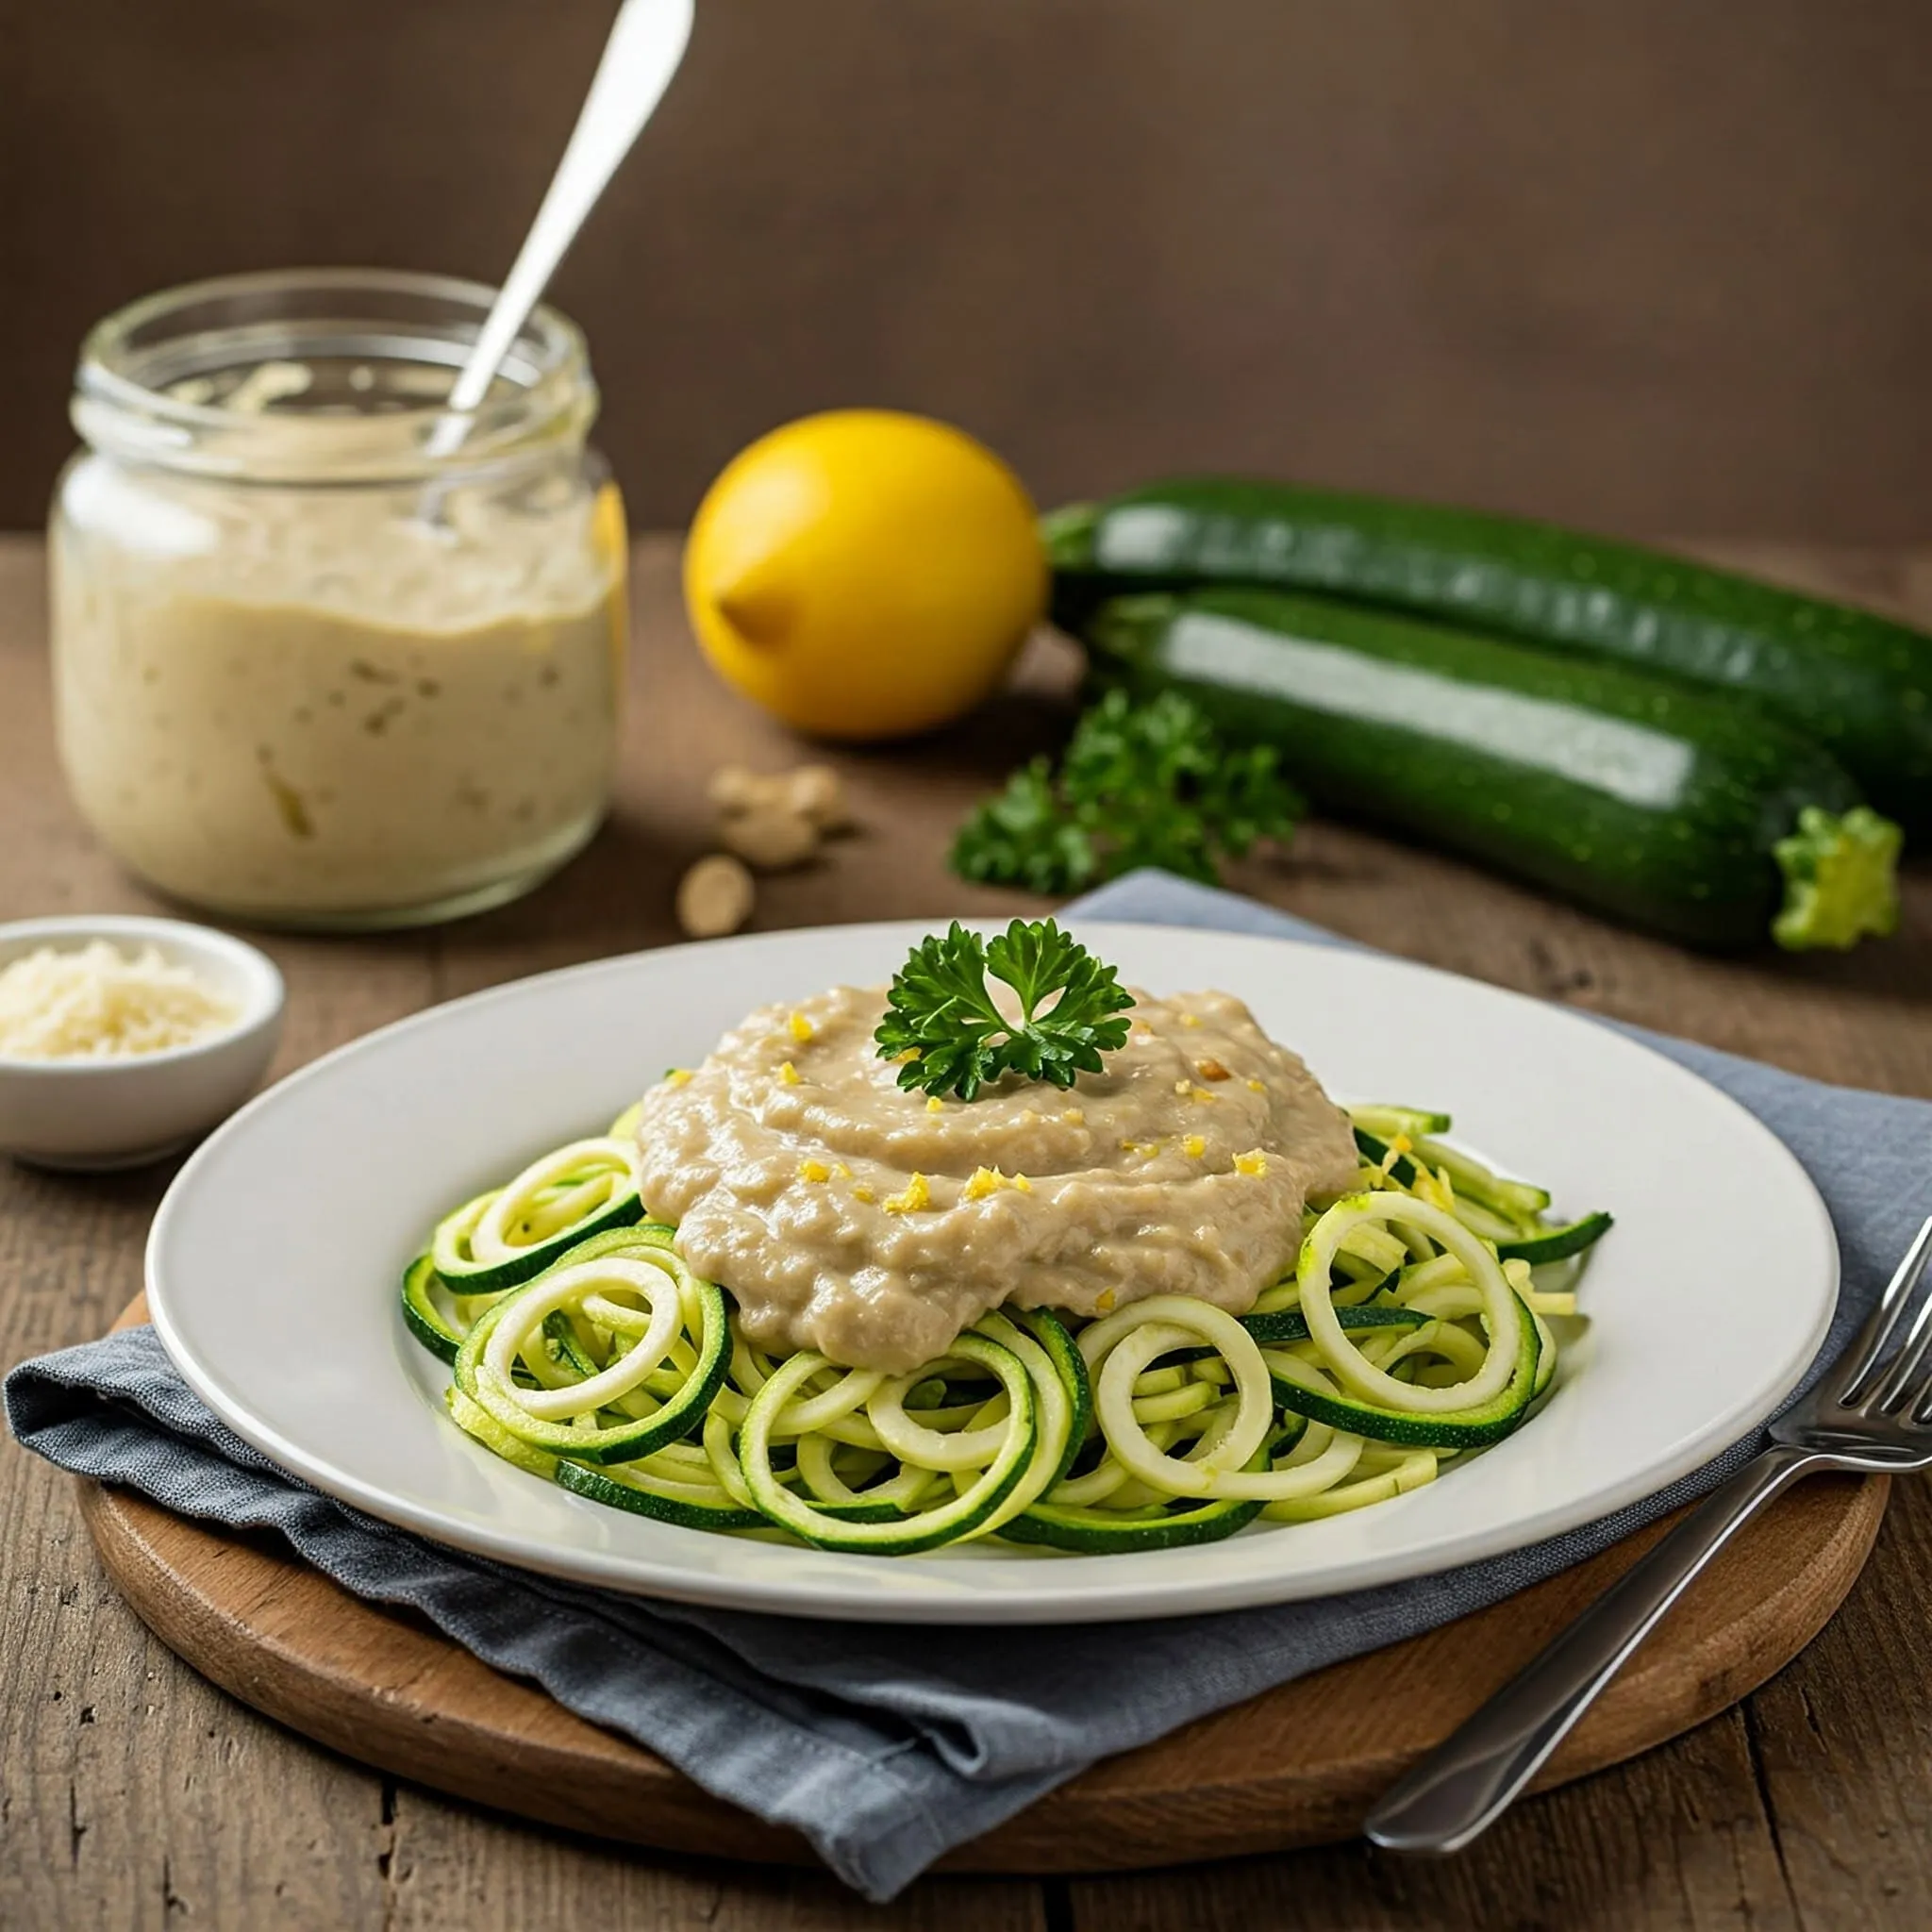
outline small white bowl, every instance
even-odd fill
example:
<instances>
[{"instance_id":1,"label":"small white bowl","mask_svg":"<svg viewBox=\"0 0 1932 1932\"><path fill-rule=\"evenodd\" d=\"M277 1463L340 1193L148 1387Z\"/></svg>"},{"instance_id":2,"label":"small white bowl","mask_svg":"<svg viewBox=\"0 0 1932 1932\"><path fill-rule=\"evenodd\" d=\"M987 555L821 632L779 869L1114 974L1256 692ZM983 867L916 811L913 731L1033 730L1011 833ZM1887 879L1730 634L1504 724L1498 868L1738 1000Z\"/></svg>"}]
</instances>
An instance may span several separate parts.
<instances>
[{"instance_id":1,"label":"small white bowl","mask_svg":"<svg viewBox=\"0 0 1932 1932\"><path fill-rule=\"evenodd\" d=\"M0 925L0 968L43 946L68 951L101 938L126 951L152 944L167 961L186 966L236 1003L239 1018L226 1029L179 1048L110 1058L32 1058L0 1056L0 1153L44 1167L101 1171L143 1165L174 1151L219 1123L255 1090L273 1058L280 1034L285 988L275 965L254 946L205 926L157 918L99 915L42 918Z\"/></svg>"}]
</instances>

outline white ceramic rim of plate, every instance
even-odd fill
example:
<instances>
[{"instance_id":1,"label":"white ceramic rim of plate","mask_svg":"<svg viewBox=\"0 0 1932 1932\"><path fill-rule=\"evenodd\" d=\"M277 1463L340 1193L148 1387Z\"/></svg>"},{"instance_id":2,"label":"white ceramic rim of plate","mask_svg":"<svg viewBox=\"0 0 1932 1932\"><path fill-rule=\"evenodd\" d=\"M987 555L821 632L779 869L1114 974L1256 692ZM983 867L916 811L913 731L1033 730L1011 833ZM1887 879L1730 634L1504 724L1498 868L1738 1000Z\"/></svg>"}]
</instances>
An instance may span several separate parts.
<instances>
[{"instance_id":1,"label":"white ceramic rim of plate","mask_svg":"<svg viewBox=\"0 0 1932 1932\"><path fill-rule=\"evenodd\" d=\"M712 988L769 956L775 967L741 1010L792 991L781 963L789 953L837 952L868 960L858 971L882 981L928 922L811 928L627 955L509 982L404 1018L331 1052L258 1097L209 1138L183 1167L156 1214L145 1257L149 1312L162 1343L190 1386L234 1432L291 1474L373 1515L445 1544L524 1568L647 1596L812 1618L931 1624L1098 1622L1196 1613L1318 1597L1432 1574L1515 1550L1615 1513L1698 1469L1771 1413L1799 1380L1827 1331L1837 1294L1838 1243L1823 1201L1796 1158L1758 1120L1705 1080L1625 1035L1561 1008L1390 956L1207 928L1074 921L1072 926L1133 977L1132 955L1178 948L1200 952L1211 984L1249 978L1236 964L1291 966L1315 975L1346 961L1351 994L1380 977L1457 989L1444 996L1513 1012L1526 1027L1556 1027L1589 1058L1601 1055L1715 1127L1749 1169L1779 1227L1760 1244L1799 1292L1787 1331L1752 1374L1682 1433L1619 1474L1473 1529L1449 1523L1419 1537L1431 1502L1465 1483L1489 1486L1512 1448L1549 1435L1566 1389L1528 1429L1408 1497L1323 1523L1265 1527L1211 1546L1115 1557L1071 1557L985 1546L917 1559L844 1556L689 1531L604 1509L502 1464L433 1418L497 1477L631 1526L622 1550L541 1539L415 1501L291 1436L202 1359L184 1329L170 1272L176 1229L206 1181L270 1117L408 1037L465 1026L477 1015L591 991L600 982L695 971ZM1472 1107L1470 1093L1353 1092L1339 1079L1342 1096ZM401 1361L424 1353L408 1341L387 1277L381 1291ZM1357 1526L1353 1555L1297 1564L1335 1541L1337 1525ZM1262 1016L1270 1030L1302 1046L1319 1075L1328 1048ZM1607 1207L1628 1223L1639 1216L1628 1198L1574 1204ZM424 1225L448 1203L425 1199ZM728 1564L694 1543L738 1553Z\"/></svg>"}]
</instances>

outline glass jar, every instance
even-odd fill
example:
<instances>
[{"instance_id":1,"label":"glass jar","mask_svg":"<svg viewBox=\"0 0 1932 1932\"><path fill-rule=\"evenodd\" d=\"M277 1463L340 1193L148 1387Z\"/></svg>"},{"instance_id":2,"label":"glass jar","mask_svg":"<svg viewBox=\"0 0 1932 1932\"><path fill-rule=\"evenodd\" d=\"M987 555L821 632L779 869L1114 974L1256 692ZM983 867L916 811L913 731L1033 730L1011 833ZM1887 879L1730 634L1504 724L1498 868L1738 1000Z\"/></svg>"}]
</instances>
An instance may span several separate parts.
<instances>
[{"instance_id":1,"label":"glass jar","mask_svg":"<svg viewBox=\"0 0 1932 1932\"><path fill-rule=\"evenodd\" d=\"M101 323L84 342L71 415L85 444L58 481L50 527L56 713L62 767L80 811L120 860L168 894L245 921L308 928L363 929L444 920L514 897L567 860L597 828L612 785L626 631L624 509L601 458L585 442L598 402L579 330L547 308L535 312L457 449L438 454L439 405L487 312L492 291L453 278L371 271L290 271L224 278L150 296Z\"/></svg>"}]
</instances>

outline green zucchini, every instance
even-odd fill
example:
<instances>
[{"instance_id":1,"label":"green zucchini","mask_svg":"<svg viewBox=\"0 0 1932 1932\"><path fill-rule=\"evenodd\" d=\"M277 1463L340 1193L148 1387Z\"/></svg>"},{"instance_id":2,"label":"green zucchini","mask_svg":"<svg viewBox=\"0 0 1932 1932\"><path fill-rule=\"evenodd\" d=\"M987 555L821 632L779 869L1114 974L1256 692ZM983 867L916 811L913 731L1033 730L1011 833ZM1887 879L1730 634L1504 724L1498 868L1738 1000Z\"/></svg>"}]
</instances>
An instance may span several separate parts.
<instances>
[{"instance_id":1,"label":"green zucchini","mask_svg":"<svg viewBox=\"0 0 1932 1932\"><path fill-rule=\"evenodd\" d=\"M602 1232L634 1225L644 1218L643 1205L633 1188L583 1219L496 1263L478 1262L468 1250L468 1237L502 1191L493 1190L463 1205L437 1225L432 1234L430 1255L438 1274L454 1292L468 1295L497 1291L525 1283L544 1271L576 1244Z\"/></svg>"},{"instance_id":2,"label":"green zucchini","mask_svg":"<svg viewBox=\"0 0 1932 1932\"><path fill-rule=\"evenodd\" d=\"M1548 1225L1539 1218L1549 1198L1545 1191L1502 1180L1478 1164L1424 1138L1414 1142L1415 1153L1431 1165L1447 1169L1459 1199L1458 1212L1474 1230L1494 1241L1499 1259L1520 1258L1537 1264L1567 1258L1591 1247L1614 1224L1610 1214L1597 1210L1565 1224ZM1353 1130L1357 1151L1403 1187L1413 1187L1420 1177L1415 1161L1357 1122Z\"/></svg>"},{"instance_id":3,"label":"green zucchini","mask_svg":"<svg viewBox=\"0 0 1932 1932\"><path fill-rule=\"evenodd\" d=\"M1491 1401L1458 1410L1412 1411L1396 1409L1307 1385L1315 1372L1298 1358L1267 1347L1262 1351L1277 1403L1284 1409L1370 1439L1408 1446L1461 1449L1486 1446L1513 1432L1523 1422L1537 1392L1541 1345L1534 1316L1519 1295L1514 1298L1522 1331L1520 1351L1510 1381Z\"/></svg>"},{"instance_id":4,"label":"green zucchini","mask_svg":"<svg viewBox=\"0 0 1932 1932\"><path fill-rule=\"evenodd\" d=\"M1001 1525L996 1533L1004 1541L1045 1546L1088 1555L1124 1554L1198 1545L1224 1540L1255 1521L1264 1507L1260 1499L1178 1499L1144 1511L1129 1511L1038 1502ZM1272 1455L1298 1435L1304 1424L1295 1417L1290 1429L1274 1429L1245 1466L1256 1473L1268 1468Z\"/></svg>"},{"instance_id":5,"label":"green zucchini","mask_svg":"<svg viewBox=\"0 0 1932 1932\"><path fill-rule=\"evenodd\" d=\"M529 1444L502 1425L489 1411L473 1402L454 1381L445 1391L445 1402L452 1418L458 1427L498 1457L525 1472L553 1480L559 1463L556 1456Z\"/></svg>"},{"instance_id":6,"label":"green zucchini","mask_svg":"<svg viewBox=\"0 0 1932 1932\"><path fill-rule=\"evenodd\" d=\"M1348 1110L1354 1124L1386 1140L1405 1134L1411 1139L1446 1133L1452 1126L1452 1117L1447 1113L1399 1107L1372 1105L1352 1107Z\"/></svg>"},{"instance_id":7,"label":"green zucchini","mask_svg":"<svg viewBox=\"0 0 1932 1932\"><path fill-rule=\"evenodd\" d=\"M1623 543L1486 513L1260 482L1208 478L1157 484L1096 506L1076 505L1047 517L1042 528L1055 570L1056 616L1074 629L1103 593L1213 583L1247 583L1335 595L1518 638L1554 651L1662 671L1696 685L1742 695L1830 749L1875 804L1914 832L1932 829L1932 636L1890 620Z\"/></svg>"},{"instance_id":8,"label":"green zucchini","mask_svg":"<svg viewBox=\"0 0 1932 1932\"><path fill-rule=\"evenodd\" d=\"M717 1286L690 1275L678 1265L673 1278L689 1283L701 1316L696 1365L682 1388L646 1417L581 1429L565 1423L521 1415L483 1373L491 1337L525 1296L542 1291L551 1280L571 1269L629 1251L637 1255L667 1245L656 1240L608 1229L565 1256L539 1277L492 1303L465 1337L455 1362L455 1388L470 1407L491 1416L498 1430L529 1448L551 1456L607 1465L640 1458L697 1430L728 1372L731 1345L727 1304Z\"/></svg>"},{"instance_id":9,"label":"green zucchini","mask_svg":"<svg viewBox=\"0 0 1932 1932\"><path fill-rule=\"evenodd\" d=\"M1378 1167L1392 1179L1404 1187L1412 1188L1420 1178L1418 1167L1405 1155L1396 1153L1386 1140L1358 1124L1353 1126L1353 1136L1358 1152L1370 1165Z\"/></svg>"},{"instance_id":10,"label":"green zucchini","mask_svg":"<svg viewBox=\"0 0 1932 1932\"><path fill-rule=\"evenodd\" d=\"M1225 1540L1254 1521L1264 1507L1259 1500L1209 1500L1180 1503L1141 1516L1104 1508L1083 1508L1038 1503L1001 1525L996 1535L1006 1541L1047 1546L1086 1555L1124 1554L1190 1546Z\"/></svg>"},{"instance_id":11,"label":"green zucchini","mask_svg":"<svg viewBox=\"0 0 1932 1932\"><path fill-rule=\"evenodd\" d=\"M992 1460L970 1485L941 1503L879 1522L837 1517L832 1511L789 1491L777 1477L770 1425L825 1358L806 1350L786 1359L754 1398L739 1432L738 1448L743 1475L754 1503L773 1523L822 1549L853 1553L916 1554L987 1530L1008 1496L1032 1477L1039 1481L1058 1465L1063 1444L1041 1438L1033 1382L1023 1359L999 1342L970 1330L956 1338L945 1358L983 1372L1006 1391L1011 1416L1005 1441Z\"/></svg>"},{"instance_id":12,"label":"green zucchini","mask_svg":"<svg viewBox=\"0 0 1932 1932\"><path fill-rule=\"evenodd\" d=\"M1414 1329L1433 1319L1413 1309L1384 1304L1372 1306L1337 1306L1334 1310L1339 1326L1345 1333L1386 1327ZM1239 1318L1241 1325L1257 1342L1271 1346L1283 1346L1310 1340L1310 1330L1299 1307L1270 1312L1254 1313Z\"/></svg>"},{"instance_id":13,"label":"green zucchini","mask_svg":"<svg viewBox=\"0 0 1932 1932\"><path fill-rule=\"evenodd\" d=\"M1862 805L1857 785L1825 750L1750 708L1624 665L1567 658L1374 610L1248 588L1115 599L1091 615L1083 630L1096 681L1143 694L1180 690L1232 741L1274 743L1290 774L1321 802L1429 840L1673 939L1723 951L1774 937L1787 948L1842 947L1896 926L1898 828Z\"/></svg>"},{"instance_id":14,"label":"green zucchini","mask_svg":"<svg viewBox=\"0 0 1932 1932\"><path fill-rule=\"evenodd\" d=\"M1613 1224L1610 1214L1597 1210L1564 1225L1539 1227L1517 1238L1499 1241L1496 1245L1499 1259L1521 1259L1538 1265L1570 1257L1591 1248Z\"/></svg>"},{"instance_id":15,"label":"green zucchini","mask_svg":"<svg viewBox=\"0 0 1932 1932\"><path fill-rule=\"evenodd\" d=\"M1310 1497L1281 1501L1267 1506L1263 1515L1271 1522L1311 1522L1389 1501L1436 1478L1441 1458L1440 1452L1422 1448L1408 1453L1396 1466L1378 1474L1352 1481Z\"/></svg>"},{"instance_id":16,"label":"green zucchini","mask_svg":"<svg viewBox=\"0 0 1932 1932\"><path fill-rule=\"evenodd\" d=\"M1451 1117L1445 1113L1383 1106L1357 1106L1349 1110L1361 1147L1360 1134L1366 1132L1379 1141L1384 1152L1395 1137L1407 1137L1412 1150L1428 1167L1447 1174L1460 1201L1472 1201L1510 1222L1535 1225L1552 1200L1547 1190L1497 1174L1468 1155L1433 1138L1451 1129ZM1383 1153L1363 1149L1373 1165L1380 1161Z\"/></svg>"},{"instance_id":17,"label":"green zucchini","mask_svg":"<svg viewBox=\"0 0 1932 1932\"><path fill-rule=\"evenodd\" d=\"M464 1336L455 1328L435 1300L434 1290L441 1284L430 1256L425 1252L411 1262L402 1277L401 1303L405 1322L416 1340L446 1363L455 1364Z\"/></svg>"},{"instance_id":18,"label":"green zucchini","mask_svg":"<svg viewBox=\"0 0 1932 1932\"><path fill-rule=\"evenodd\" d=\"M1062 1383L1070 1407L1066 1440L1058 1463L1042 1489L1047 1491L1064 1479L1088 1438L1093 1414L1091 1387L1085 1361L1072 1334L1058 1315L1048 1308L1024 1309L1007 1308L1006 1315L1044 1348Z\"/></svg>"},{"instance_id":19,"label":"green zucchini","mask_svg":"<svg viewBox=\"0 0 1932 1932\"><path fill-rule=\"evenodd\" d=\"M563 1488L595 1502L685 1527L720 1531L762 1527L767 1520L757 1511L741 1508L725 1498L720 1501L699 1500L687 1492L693 1486L664 1483L620 1466L603 1469L567 1459L557 1460L553 1479Z\"/></svg>"}]
</instances>

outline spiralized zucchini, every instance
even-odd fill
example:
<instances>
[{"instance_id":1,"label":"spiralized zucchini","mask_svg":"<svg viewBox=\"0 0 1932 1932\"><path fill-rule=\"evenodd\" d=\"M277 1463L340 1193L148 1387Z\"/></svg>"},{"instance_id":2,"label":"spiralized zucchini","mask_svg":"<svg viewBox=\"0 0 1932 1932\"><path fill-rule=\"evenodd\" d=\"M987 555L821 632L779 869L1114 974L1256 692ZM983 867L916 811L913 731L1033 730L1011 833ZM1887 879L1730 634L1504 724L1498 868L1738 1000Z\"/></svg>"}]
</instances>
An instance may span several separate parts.
<instances>
[{"instance_id":1,"label":"spiralized zucchini","mask_svg":"<svg viewBox=\"0 0 1932 1932\"><path fill-rule=\"evenodd\" d=\"M1090 1321L1009 1307L983 1317L941 1357L906 1375L847 1368L809 1350L774 1357L743 1334L726 1291L693 1275L675 1251L675 1228L642 1219L625 1116L607 1135L569 1143L445 1218L403 1280L403 1312L413 1335L454 1368L447 1397L454 1422L499 1457L591 1500L686 1527L788 1538L836 1551L904 1555L984 1538L1100 1555L1209 1541L1262 1521L1307 1522L1388 1501L1433 1480L1445 1461L1521 1427L1549 1386L1557 1354L1550 1321L1574 1317L1579 1256L1609 1224L1603 1214L1551 1226L1543 1191L1500 1176L1441 1140L1449 1118L1401 1108L1361 1108L1353 1116L1363 1165L1350 1192L1310 1206L1294 1264L1241 1317L1195 1298L1158 1294Z\"/></svg>"}]
</instances>

